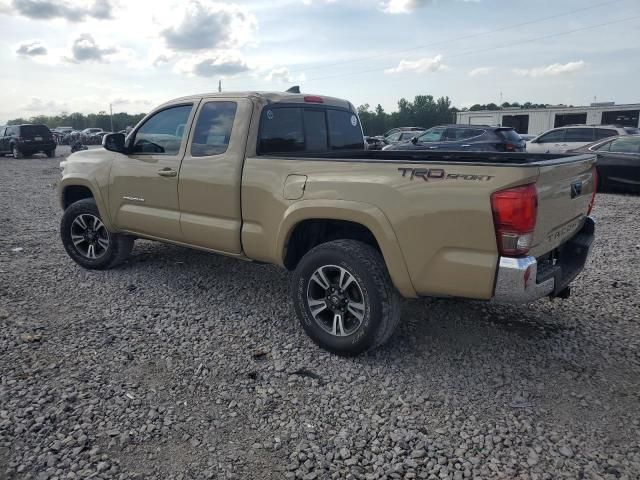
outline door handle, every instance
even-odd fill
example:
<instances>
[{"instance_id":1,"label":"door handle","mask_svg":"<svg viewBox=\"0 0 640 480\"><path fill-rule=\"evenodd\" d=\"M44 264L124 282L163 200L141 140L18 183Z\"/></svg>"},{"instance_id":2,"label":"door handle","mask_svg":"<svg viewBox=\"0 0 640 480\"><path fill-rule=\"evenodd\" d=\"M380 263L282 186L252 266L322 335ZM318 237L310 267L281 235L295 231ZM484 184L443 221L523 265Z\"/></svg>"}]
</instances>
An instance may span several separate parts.
<instances>
[{"instance_id":1,"label":"door handle","mask_svg":"<svg viewBox=\"0 0 640 480\"><path fill-rule=\"evenodd\" d=\"M439 147L435 146L429 146L428 149L436 149Z\"/></svg>"},{"instance_id":2,"label":"door handle","mask_svg":"<svg viewBox=\"0 0 640 480\"><path fill-rule=\"evenodd\" d=\"M463 145L461 145L461 147L466 148L471 147L471 145L465 144Z\"/></svg>"},{"instance_id":3,"label":"door handle","mask_svg":"<svg viewBox=\"0 0 640 480\"><path fill-rule=\"evenodd\" d=\"M158 174L159 175L165 177L173 177L177 176L177 171L174 170L170 168L163 168L157 172Z\"/></svg>"}]
</instances>

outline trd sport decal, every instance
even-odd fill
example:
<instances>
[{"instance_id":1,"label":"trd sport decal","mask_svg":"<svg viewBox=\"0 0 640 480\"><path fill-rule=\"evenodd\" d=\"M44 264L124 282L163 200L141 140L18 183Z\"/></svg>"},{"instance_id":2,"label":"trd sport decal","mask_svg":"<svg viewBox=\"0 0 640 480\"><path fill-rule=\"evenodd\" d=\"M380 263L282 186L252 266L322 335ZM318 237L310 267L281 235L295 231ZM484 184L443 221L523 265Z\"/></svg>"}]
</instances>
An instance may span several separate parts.
<instances>
[{"instance_id":1,"label":"trd sport decal","mask_svg":"<svg viewBox=\"0 0 640 480\"><path fill-rule=\"evenodd\" d=\"M434 169L412 168L398 168L398 171L402 172L402 177L406 177L409 173L409 179L412 180L417 177L421 178L425 181L446 180L490 181L495 176L457 173L446 173L444 169Z\"/></svg>"}]
</instances>

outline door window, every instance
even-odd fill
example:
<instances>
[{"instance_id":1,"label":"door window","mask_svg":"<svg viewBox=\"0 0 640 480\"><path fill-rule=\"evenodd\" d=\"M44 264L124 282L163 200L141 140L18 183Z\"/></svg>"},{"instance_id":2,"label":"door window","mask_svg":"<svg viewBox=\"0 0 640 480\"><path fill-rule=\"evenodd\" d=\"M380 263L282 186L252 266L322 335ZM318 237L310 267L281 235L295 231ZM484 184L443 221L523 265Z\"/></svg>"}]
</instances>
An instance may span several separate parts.
<instances>
[{"instance_id":1,"label":"door window","mask_svg":"<svg viewBox=\"0 0 640 480\"><path fill-rule=\"evenodd\" d=\"M593 141L593 128L571 128L566 130L564 141L567 142L576 142L589 143Z\"/></svg>"},{"instance_id":2,"label":"door window","mask_svg":"<svg viewBox=\"0 0 640 480\"><path fill-rule=\"evenodd\" d=\"M236 102L222 101L212 101L204 104L201 109L196 123L190 152L192 157L198 157L218 155L225 153L228 147L236 112L237 106ZM182 135L184 128L180 129Z\"/></svg>"},{"instance_id":3,"label":"door window","mask_svg":"<svg viewBox=\"0 0 640 480\"><path fill-rule=\"evenodd\" d=\"M485 131L481 129L455 128L449 128L446 132L445 141L460 141L482 135Z\"/></svg>"},{"instance_id":4,"label":"door window","mask_svg":"<svg viewBox=\"0 0 640 480\"><path fill-rule=\"evenodd\" d=\"M387 137L386 138L387 141L391 143L393 142L397 142L400 140L401 134L400 132L397 132Z\"/></svg>"},{"instance_id":5,"label":"door window","mask_svg":"<svg viewBox=\"0 0 640 480\"><path fill-rule=\"evenodd\" d=\"M444 128L432 128L424 133L424 134L418 137L418 142L436 142L441 141L444 132Z\"/></svg>"},{"instance_id":6,"label":"door window","mask_svg":"<svg viewBox=\"0 0 640 480\"><path fill-rule=\"evenodd\" d=\"M180 105L182 106L171 107L157 113L147 120L135 133L135 137L133 143L132 153L137 154L149 154L172 155L178 154L184 135L184 126L187 122L193 105Z\"/></svg>"},{"instance_id":7,"label":"door window","mask_svg":"<svg viewBox=\"0 0 640 480\"><path fill-rule=\"evenodd\" d=\"M612 141L609 151L613 153L633 153L637 154L640 153L640 138L631 137L627 138L623 137Z\"/></svg>"},{"instance_id":8,"label":"door window","mask_svg":"<svg viewBox=\"0 0 640 480\"><path fill-rule=\"evenodd\" d=\"M537 140L537 143L553 143L562 142L564 139L564 130L554 130L544 135Z\"/></svg>"}]
</instances>

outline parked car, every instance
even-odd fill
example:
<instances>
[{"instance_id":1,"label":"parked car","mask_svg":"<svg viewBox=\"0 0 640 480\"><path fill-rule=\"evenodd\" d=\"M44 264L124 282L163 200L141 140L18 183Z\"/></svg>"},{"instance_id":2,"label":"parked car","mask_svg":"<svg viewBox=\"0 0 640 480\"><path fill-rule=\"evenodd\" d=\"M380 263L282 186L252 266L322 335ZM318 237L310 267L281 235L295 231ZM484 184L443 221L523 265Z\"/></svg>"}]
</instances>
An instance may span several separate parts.
<instances>
[{"instance_id":1,"label":"parked car","mask_svg":"<svg viewBox=\"0 0 640 480\"><path fill-rule=\"evenodd\" d=\"M397 127L386 132L382 135L376 136L365 137L365 142L366 140L368 150L380 150L386 146L389 145L404 141L404 142L408 141L416 135L426 130L420 127Z\"/></svg>"},{"instance_id":2,"label":"parked car","mask_svg":"<svg viewBox=\"0 0 640 480\"><path fill-rule=\"evenodd\" d=\"M618 135L631 135L640 133L640 129L633 127L625 127L613 125L569 125L563 127L555 128L541 134L532 140L528 141L526 147L528 152L537 153L563 153L575 149L580 148L595 141Z\"/></svg>"},{"instance_id":3,"label":"parked car","mask_svg":"<svg viewBox=\"0 0 640 480\"><path fill-rule=\"evenodd\" d=\"M384 138L384 142L385 146L390 145L394 145L400 143L405 143L411 141L415 137L423 133L424 133L425 129L416 130L412 129L411 130L401 131L396 132Z\"/></svg>"},{"instance_id":4,"label":"parked car","mask_svg":"<svg viewBox=\"0 0 640 480\"><path fill-rule=\"evenodd\" d=\"M87 128L83 130L82 129L80 138L83 143L89 143L89 139L93 134L98 133L103 131L103 129L101 128Z\"/></svg>"},{"instance_id":5,"label":"parked car","mask_svg":"<svg viewBox=\"0 0 640 480\"><path fill-rule=\"evenodd\" d=\"M381 150L385 145L383 138L379 136L366 136L364 137L365 143L365 148L368 150Z\"/></svg>"},{"instance_id":6,"label":"parked car","mask_svg":"<svg viewBox=\"0 0 640 480\"><path fill-rule=\"evenodd\" d=\"M398 143L384 147L384 150L429 150L509 152L521 152L525 150L525 141L521 139L514 129L510 127L494 127L483 125L455 125L436 126L412 138L410 142Z\"/></svg>"},{"instance_id":7,"label":"parked car","mask_svg":"<svg viewBox=\"0 0 640 480\"><path fill-rule=\"evenodd\" d=\"M599 190L618 189L640 191L640 135L624 135L597 141L580 148L571 150L572 153L597 153L598 159L596 164L599 183Z\"/></svg>"},{"instance_id":8,"label":"parked car","mask_svg":"<svg viewBox=\"0 0 640 480\"><path fill-rule=\"evenodd\" d=\"M0 130L0 155L12 154L17 159L32 155L35 153L43 152L50 158L55 156L56 145L52 133L46 125L36 124L25 124L21 125L7 126Z\"/></svg>"},{"instance_id":9,"label":"parked car","mask_svg":"<svg viewBox=\"0 0 640 480\"><path fill-rule=\"evenodd\" d=\"M195 95L174 100L151 111L127 137L117 132L104 137L103 149L76 153L63 162L62 178L58 185L62 210L61 240L70 258L86 269L110 269L125 261L137 238L154 239L262 263L277 264L292 271L291 298L301 326L315 342L336 354L353 355L375 348L388 340L401 319L400 297L459 297L523 304L548 296L567 298L570 284L584 267L594 236L594 222L589 216L595 196L595 154L572 156L483 152L365 151L361 126L353 104L333 97L287 93L248 93ZM497 142L501 132L489 131Z\"/></svg>"},{"instance_id":10,"label":"parked car","mask_svg":"<svg viewBox=\"0 0 640 480\"><path fill-rule=\"evenodd\" d=\"M66 135L73 131L73 127L57 127L51 130L55 140L57 144L62 144Z\"/></svg>"}]
</instances>

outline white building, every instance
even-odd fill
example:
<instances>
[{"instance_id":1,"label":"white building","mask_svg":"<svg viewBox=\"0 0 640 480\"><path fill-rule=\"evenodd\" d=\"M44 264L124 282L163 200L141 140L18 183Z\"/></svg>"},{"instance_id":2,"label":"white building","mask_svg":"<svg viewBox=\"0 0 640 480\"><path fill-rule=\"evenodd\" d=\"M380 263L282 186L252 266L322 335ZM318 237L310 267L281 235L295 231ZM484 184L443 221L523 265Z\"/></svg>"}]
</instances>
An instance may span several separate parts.
<instances>
[{"instance_id":1,"label":"white building","mask_svg":"<svg viewBox=\"0 0 640 480\"><path fill-rule=\"evenodd\" d=\"M514 127L520 134L531 134L536 135L552 128L573 124L599 125L600 124L609 125L613 124L617 125L639 127L640 104L625 104L617 105L611 101L604 103L593 103L589 106L576 107L558 106L549 106L545 108L529 109L523 109L516 107L503 108L499 110L467 111L457 112L457 124L486 125L497 125Z\"/></svg>"}]
</instances>

